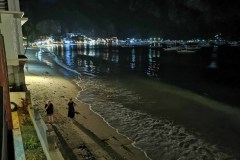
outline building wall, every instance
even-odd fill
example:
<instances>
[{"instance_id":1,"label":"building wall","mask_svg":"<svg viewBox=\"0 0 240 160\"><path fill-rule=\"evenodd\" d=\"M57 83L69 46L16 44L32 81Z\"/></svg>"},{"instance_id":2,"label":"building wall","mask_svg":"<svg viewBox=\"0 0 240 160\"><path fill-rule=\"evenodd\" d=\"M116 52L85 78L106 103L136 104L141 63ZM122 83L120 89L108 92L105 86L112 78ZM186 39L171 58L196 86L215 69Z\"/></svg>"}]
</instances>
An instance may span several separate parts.
<instances>
[{"instance_id":1,"label":"building wall","mask_svg":"<svg viewBox=\"0 0 240 160\"><path fill-rule=\"evenodd\" d=\"M19 62L19 55L23 55L24 53L23 40L21 23L23 19L23 12L20 12L19 0L8 0L8 11L0 11L0 32L3 36L4 38L5 50L6 54L8 71L9 83L10 87L12 87L12 91L22 91L26 89L25 85L24 68L23 70L24 65L23 61Z\"/></svg>"},{"instance_id":2,"label":"building wall","mask_svg":"<svg viewBox=\"0 0 240 160\"><path fill-rule=\"evenodd\" d=\"M21 18L16 18L14 19L15 27L16 32L15 30L17 43L16 42L17 46L16 45L18 53L18 54L22 54L24 53L23 42L22 30L21 23ZM8 0L8 9L9 11L13 11L21 13L20 10L19 0ZM23 16L23 11L22 14Z\"/></svg>"},{"instance_id":3,"label":"building wall","mask_svg":"<svg viewBox=\"0 0 240 160\"><path fill-rule=\"evenodd\" d=\"M19 0L8 0L8 7L9 11L20 11L20 9Z\"/></svg>"},{"instance_id":4,"label":"building wall","mask_svg":"<svg viewBox=\"0 0 240 160\"><path fill-rule=\"evenodd\" d=\"M12 14L6 13L1 13L1 17L0 30L4 38L5 49L7 61L8 70L9 84L11 86L17 88L14 90L19 90L20 88L21 83L20 80L24 78L22 77L20 77L19 66L18 54L21 54L21 49L20 45L24 45L22 44L20 44L19 39L18 33L19 29L16 24L18 20L14 17L16 15Z\"/></svg>"},{"instance_id":5,"label":"building wall","mask_svg":"<svg viewBox=\"0 0 240 160\"><path fill-rule=\"evenodd\" d=\"M17 42L15 22L13 15L14 16L13 14L3 14L2 12L1 17L0 30L2 34L4 37L5 48L7 60L7 64L8 66L11 65L16 66L19 64L18 59L18 55L17 44L16 44Z\"/></svg>"}]
</instances>

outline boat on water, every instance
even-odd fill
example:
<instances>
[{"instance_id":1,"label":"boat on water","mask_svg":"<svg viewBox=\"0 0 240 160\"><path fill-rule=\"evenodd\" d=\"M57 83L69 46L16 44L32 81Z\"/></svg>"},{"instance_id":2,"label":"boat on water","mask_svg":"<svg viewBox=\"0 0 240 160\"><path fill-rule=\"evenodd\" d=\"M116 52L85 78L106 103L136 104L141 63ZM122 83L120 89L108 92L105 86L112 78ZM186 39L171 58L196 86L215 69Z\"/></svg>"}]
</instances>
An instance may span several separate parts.
<instances>
[{"instance_id":1,"label":"boat on water","mask_svg":"<svg viewBox=\"0 0 240 160\"><path fill-rule=\"evenodd\" d=\"M177 53L185 54L186 53L195 53L197 51L191 50L184 49L180 50L177 50Z\"/></svg>"},{"instance_id":2,"label":"boat on water","mask_svg":"<svg viewBox=\"0 0 240 160\"><path fill-rule=\"evenodd\" d=\"M169 52L176 52L184 49L184 47L180 46L170 46L172 47L163 48L164 51Z\"/></svg>"},{"instance_id":3,"label":"boat on water","mask_svg":"<svg viewBox=\"0 0 240 160\"><path fill-rule=\"evenodd\" d=\"M200 49L202 49L200 48L202 47L197 44L193 44L185 43L187 44L183 44L175 46L169 46L165 48L164 47L164 51L169 52L186 53L194 53Z\"/></svg>"},{"instance_id":4,"label":"boat on water","mask_svg":"<svg viewBox=\"0 0 240 160\"><path fill-rule=\"evenodd\" d=\"M120 48L134 48L134 46L132 45L121 45Z\"/></svg>"}]
</instances>

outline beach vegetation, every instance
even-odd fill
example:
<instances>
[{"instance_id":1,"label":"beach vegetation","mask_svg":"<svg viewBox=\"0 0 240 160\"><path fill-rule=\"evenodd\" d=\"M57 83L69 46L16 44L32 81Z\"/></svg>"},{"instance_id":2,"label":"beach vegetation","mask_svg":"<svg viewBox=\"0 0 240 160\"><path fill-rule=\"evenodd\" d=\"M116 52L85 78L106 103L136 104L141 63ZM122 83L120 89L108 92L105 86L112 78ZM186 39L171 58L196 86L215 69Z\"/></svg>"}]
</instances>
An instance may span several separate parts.
<instances>
[{"instance_id":1,"label":"beach vegetation","mask_svg":"<svg viewBox=\"0 0 240 160\"><path fill-rule=\"evenodd\" d=\"M18 110L19 120L23 144L25 155L26 159L37 160L47 160L47 159L43 151L43 149L39 140L36 132L32 122L30 116L28 112L26 113L24 110L20 109Z\"/></svg>"}]
</instances>

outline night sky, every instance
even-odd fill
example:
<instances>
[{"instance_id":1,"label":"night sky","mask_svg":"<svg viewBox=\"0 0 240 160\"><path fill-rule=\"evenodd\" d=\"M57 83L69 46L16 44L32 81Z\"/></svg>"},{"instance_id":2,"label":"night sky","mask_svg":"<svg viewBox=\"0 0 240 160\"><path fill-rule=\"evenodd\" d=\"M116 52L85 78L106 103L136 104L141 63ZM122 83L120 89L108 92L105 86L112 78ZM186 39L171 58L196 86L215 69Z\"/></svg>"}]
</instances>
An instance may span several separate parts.
<instances>
[{"instance_id":1,"label":"night sky","mask_svg":"<svg viewBox=\"0 0 240 160\"><path fill-rule=\"evenodd\" d=\"M181 39L204 38L213 38L215 34L221 32L224 38L238 40L240 39L240 0L154 0L20 0L21 11L25 12L25 16L29 18L28 24L37 29L40 34L44 34L72 32L79 32L88 36L101 37L107 37L116 36L120 38L134 37L139 38L160 37L166 39Z\"/></svg>"}]
</instances>

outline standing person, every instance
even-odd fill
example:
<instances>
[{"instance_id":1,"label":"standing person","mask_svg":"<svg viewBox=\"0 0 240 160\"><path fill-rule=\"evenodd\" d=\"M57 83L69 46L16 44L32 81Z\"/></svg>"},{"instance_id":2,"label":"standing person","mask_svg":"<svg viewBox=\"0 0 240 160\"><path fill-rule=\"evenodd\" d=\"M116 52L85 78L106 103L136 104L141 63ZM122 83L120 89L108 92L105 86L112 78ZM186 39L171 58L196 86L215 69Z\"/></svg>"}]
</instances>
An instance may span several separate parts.
<instances>
[{"instance_id":1,"label":"standing person","mask_svg":"<svg viewBox=\"0 0 240 160\"><path fill-rule=\"evenodd\" d=\"M72 101L72 98L70 98L68 104L68 117L70 118L74 118L75 114L75 110L74 105L75 107L76 103Z\"/></svg>"},{"instance_id":2,"label":"standing person","mask_svg":"<svg viewBox=\"0 0 240 160\"><path fill-rule=\"evenodd\" d=\"M48 104L45 104L45 109L47 113L48 121L49 123L53 123L53 113L54 109L53 105L50 100L46 103Z\"/></svg>"}]
</instances>

